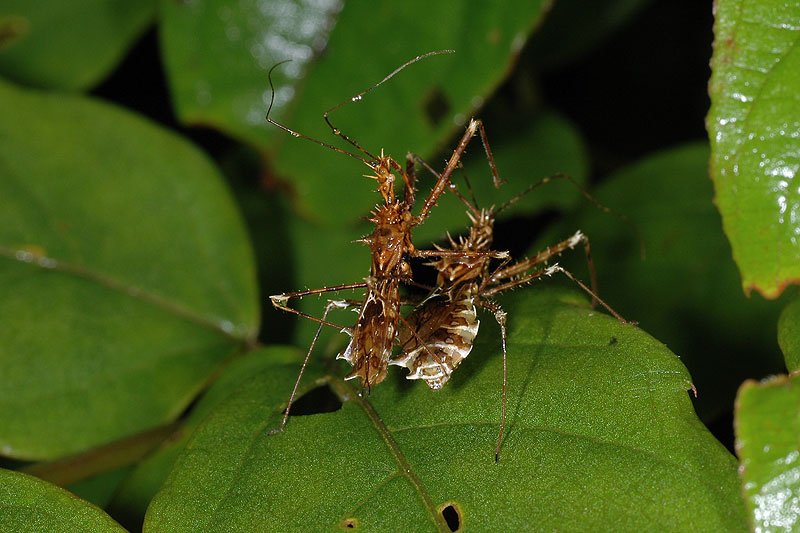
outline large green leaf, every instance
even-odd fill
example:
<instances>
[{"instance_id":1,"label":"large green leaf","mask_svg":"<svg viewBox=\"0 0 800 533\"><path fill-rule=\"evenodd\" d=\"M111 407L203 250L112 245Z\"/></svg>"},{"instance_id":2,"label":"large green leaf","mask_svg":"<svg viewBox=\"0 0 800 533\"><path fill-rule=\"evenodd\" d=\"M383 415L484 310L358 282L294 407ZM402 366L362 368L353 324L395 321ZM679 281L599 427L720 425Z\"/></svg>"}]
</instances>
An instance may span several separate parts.
<instances>
[{"instance_id":1,"label":"large green leaf","mask_svg":"<svg viewBox=\"0 0 800 533\"><path fill-rule=\"evenodd\" d=\"M363 165L347 157L293 138L276 128L268 128L263 118L270 95L265 73L271 65L285 59L295 60L276 71L278 98L274 114L293 129L330 142L337 141L322 120L322 112L375 83L410 58L435 49L456 49L454 56L432 58L417 64L368 96L363 104L349 106L332 116L335 123L374 154L383 148L400 160L411 150L430 157L436 144L456 130L477 109L509 69L528 34L540 18L547 3L542 0L501 4L465 2L432 3L416 1L397 3L349 3L338 16L323 56L316 57L325 43L334 12L342 6L337 2L319 3L315 9L293 1L276 3L266 10L260 2L163 2L163 37L165 61L177 111L185 122L211 125L279 155L275 166L281 176L290 176L299 206L309 215L326 220L351 221L362 214L329 207L343 201L366 206L371 200L370 188L362 187L360 175L367 171ZM291 101L292 115L285 113ZM306 66L313 59L313 69Z\"/></svg>"},{"instance_id":2,"label":"large green leaf","mask_svg":"<svg viewBox=\"0 0 800 533\"><path fill-rule=\"evenodd\" d=\"M800 298L795 298L791 303L786 306L781 314L778 324L778 341L784 356L786 367L791 371L796 371L800 370Z\"/></svg>"},{"instance_id":3,"label":"large green leaf","mask_svg":"<svg viewBox=\"0 0 800 533\"><path fill-rule=\"evenodd\" d=\"M332 375L328 383L344 403L339 412L292 417L285 433L268 437L267 430L276 425L297 369L277 367L254 375L206 418L180 457L170 477L149 508L145 523L148 531L257 530L265 524L281 530L321 530L349 524L370 530L446 530L439 509L452 504L464 528L519 530L534 527L544 530L602 529L613 523L617 530L639 530L656 527L677 530L744 530L746 517L738 492L735 461L697 420L688 397L689 376L676 357L644 332L594 311L573 294L536 287L503 302L509 314L509 408L508 429L499 464L494 463L494 441L498 429L501 370L498 329L487 316L474 351L441 392L434 392L395 373L368 396Z\"/></svg>"},{"instance_id":4,"label":"large green leaf","mask_svg":"<svg viewBox=\"0 0 800 533\"><path fill-rule=\"evenodd\" d=\"M224 0L183 2L163 0L161 4L161 19L160 32L163 57L175 109L179 119L185 123L212 126L256 146L263 146L271 130L264 118L269 98L267 70L279 61L292 59L289 79L294 83L301 77L308 63L325 45L342 3L336 0L309 3L292 0L282 0L273 2ZM278 96L281 106L289 96L283 93ZM286 91L294 92L288 85Z\"/></svg>"},{"instance_id":5,"label":"large green leaf","mask_svg":"<svg viewBox=\"0 0 800 533\"><path fill-rule=\"evenodd\" d=\"M751 381L745 382L740 389L736 404L736 449L741 461L742 487L752 526L754 531L796 531L800 526L800 374L793 377L781 376L762 383Z\"/></svg>"},{"instance_id":6,"label":"large green leaf","mask_svg":"<svg viewBox=\"0 0 800 533\"><path fill-rule=\"evenodd\" d=\"M35 533L46 531L62 531L96 533L105 532L124 532L125 530L100 509L63 489L22 473L0 469L0 530L18 533L30 532Z\"/></svg>"},{"instance_id":7,"label":"large green leaf","mask_svg":"<svg viewBox=\"0 0 800 533\"><path fill-rule=\"evenodd\" d=\"M252 253L239 216L215 168L191 145L154 125L105 104L78 97L49 95L0 84L0 98L6 105L0 120L0 194L4 203L0 218L0 373L0 450L10 457L44 459L79 451L159 424L179 414L223 358L256 335L258 320Z\"/></svg>"},{"instance_id":8,"label":"large green leaf","mask_svg":"<svg viewBox=\"0 0 800 533\"><path fill-rule=\"evenodd\" d=\"M210 413L236 391L241 384L252 376L272 371L283 363L296 371L301 360L297 349L275 346L264 349L256 350L232 362L202 397L173 437L164 441L158 449L138 465L115 491L112 500L107 507L109 513L132 530L140 529L145 511L150 501L160 488L172 468L177 457L184 448L195 430ZM299 391L303 394L319 375L318 366L310 368L304 388Z\"/></svg>"},{"instance_id":9,"label":"large green leaf","mask_svg":"<svg viewBox=\"0 0 800 533\"><path fill-rule=\"evenodd\" d=\"M68 2L57 0L5 0L0 8L0 27L6 42L0 41L0 73L19 82L36 86L74 90L86 89L96 84L112 70L155 14L155 0L75 0Z\"/></svg>"},{"instance_id":10,"label":"large green leaf","mask_svg":"<svg viewBox=\"0 0 800 533\"><path fill-rule=\"evenodd\" d=\"M590 236L600 295L626 318L638 321L640 326L667 344L686 364L699 391L698 408L704 419L729 410L739 384L746 378L781 371L780 353L775 341L774 326L780 311L779 305L756 298L747 298L740 292L738 274L730 256L730 248L721 229L720 217L712 205L712 184L707 178L708 147L703 143L693 143L654 154L609 177L594 193L598 199L628 219L627 223L587 203L580 216L568 219L558 234L552 234L543 244L549 244L580 229ZM577 251L562 258L575 274L587 280L585 255Z\"/></svg>"},{"instance_id":11,"label":"large green leaf","mask_svg":"<svg viewBox=\"0 0 800 533\"><path fill-rule=\"evenodd\" d=\"M711 173L715 181L716 201L742 277L742 284L746 292L755 289L770 298L778 296L787 284L800 282L800 194L796 183L800 160L800 46L800 10L795 3L776 0L749 2L742 0L721 0L716 3L715 39L710 88L712 106L706 121L712 146Z\"/></svg>"}]
</instances>

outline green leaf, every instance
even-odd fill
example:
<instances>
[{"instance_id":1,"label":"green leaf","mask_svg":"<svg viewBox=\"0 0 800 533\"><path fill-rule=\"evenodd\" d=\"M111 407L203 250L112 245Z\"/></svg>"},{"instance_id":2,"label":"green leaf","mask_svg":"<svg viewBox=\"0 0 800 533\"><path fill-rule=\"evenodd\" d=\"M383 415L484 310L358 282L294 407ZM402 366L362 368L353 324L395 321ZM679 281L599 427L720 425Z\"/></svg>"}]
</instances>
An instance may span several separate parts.
<instances>
[{"instance_id":1,"label":"green leaf","mask_svg":"<svg viewBox=\"0 0 800 533\"><path fill-rule=\"evenodd\" d=\"M778 342L784 355L786 367L791 372L800 370L800 298L796 298L786 306L780 316L778 323Z\"/></svg>"},{"instance_id":2,"label":"green leaf","mask_svg":"<svg viewBox=\"0 0 800 533\"><path fill-rule=\"evenodd\" d=\"M299 207L309 216L341 224L362 215L329 206L343 200L356 205L368 205L372 200L370 188L361 186L366 167L347 157L297 139L265 123L263 118L270 96L266 73L270 66L285 59L294 60L275 72L277 99L274 115L296 131L337 144L337 140L322 120L322 112L374 84L410 58L435 49L456 49L456 55L431 58L414 65L365 98L365 103L347 106L331 117L338 127L375 154L383 148L401 161L409 150L429 157L438 143L458 129L505 76L526 38L544 12L545 0L500 4L466 2L431 3L418 1L386 4L349 3L338 16L327 46L325 42L338 2L321 3L314 10L306 5L287 1L265 11L259 2L164 2L164 58L177 111L183 122L211 125L277 155L276 172L291 177ZM402 39L391 37L396 31L404 34Z\"/></svg>"},{"instance_id":3,"label":"green leaf","mask_svg":"<svg viewBox=\"0 0 800 533\"><path fill-rule=\"evenodd\" d=\"M716 202L722 214L725 231L732 244L733 254L741 272L743 288L748 294L753 288L769 298L778 296L788 284L800 282L800 195L795 182L800 163L800 45L800 12L796 5L778 0L747 2L740 0L721 0L716 3L715 39L710 90L712 105L706 122L712 144L711 173L715 182Z\"/></svg>"},{"instance_id":4,"label":"green leaf","mask_svg":"<svg viewBox=\"0 0 800 533\"><path fill-rule=\"evenodd\" d=\"M509 314L509 424L499 464L494 463L494 442L498 430L501 371L498 327L486 316L476 348L443 390L436 393L395 373L368 396L332 375L327 382L344 404L338 412L292 417L284 433L267 437L267 429L276 426L297 369L285 368L252 376L199 427L148 512L145 523L147 531L252 530L267 524L284 531L330 529L351 520L367 530L447 530L438 509L454 504L465 528L521 530L536 524L537 529L592 530L614 524L616 529L744 530L745 522L734 460L697 420L688 397L689 376L676 357L644 332L592 310L573 294L539 288L520 291L502 303Z\"/></svg>"},{"instance_id":5,"label":"green leaf","mask_svg":"<svg viewBox=\"0 0 800 533\"><path fill-rule=\"evenodd\" d=\"M100 509L65 490L28 475L8 470L0 469L0 531L12 531L16 533L50 531L62 531L95 533L102 532L125 532L122 528Z\"/></svg>"},{"instance_id":6,"label":"green leaf","mask_svg":"<svg viewBox=\"0 0 800 533\"><path fill-rule=\"evenodd\" d=\"M101 81L116 65L152 19L155 12L155 0L81 0L66 2L58 0L41 0L34 2L26 0L5 0L0 11L0 26L3 30L3 36L11 35L7 42L0 42L0 74L24 84L43 87L73 90L87 89Z\"/></svg>"},{"instance_id":7,"label":"green leaf","mask_svg":"<svg viewBox=\"0 0 800 533\"><path fill-rule=\"evenodd\" d=\"M740 470L744 495L753 531L796 531L800 526L800 374L792 377L782 376L760 383L751 380L744 383L740 389L736 404L735 422L736 434L736 449L741 461Z\"/></svg>"},{"instance_id":8,"label":"green leaf","mask_svg":"<svg viewBox=\"0 0 800 533\"><path fill-rule=\"evenodd\" d=\"M132 530L140 529L146 508L163 483L173 466L175 461L198 426L217 407L237 391L242 382L257 374L272 372L275 367L288 364L289 368L297 369L302 358L296 349L273 346L251 352L245 356L232 362L197 403L175 435L163 443L160 448L139 464L115 492L112 500L106 507L112 515ZM312 367L305 383L311 382L317 371Z\"/></svg>"},{"instance_id":9,"label":"green leaf","mask_svg":"<svg viewBox=\"0 0 800 533\"><path fill-rule=\"evenodd\" d=\"M775 340L774 326L781 308L777 303L746 297L740 292L738 274L730 256L730 248L721 229L720 218L712 203L712 184L707 178L708 147L703 143L693 143L653 154L611 176L593 193L601 202L628 219L626 223L586 202L579 217L568 218L558 234L551 233L538 247L553 243L580 228L591 240L591 249L601 297L626 318L637 321L641 327L667 344L686 364L699 391L697 406L703 419L729 410L739 384L748 377L782 371L780 352ZM559 258L580 278L588 279L585 255L579 251Z\"/></svg>"},{"instance_id":10,"label":"green leaf","mask_svg":"<svg viewBox=\"0 0 800 533\"><path fill-rule=\"evenodd\" d=\"M258 320L252 253L238 213L215 168L201 153L180 138L122 110L85 98L25 91L0 83L0 99L7 104L0 121L0 195L5 203L0 216L0 361L0 451L10 457L45 460L80 451L155 426L173 418L184 409L224 357L255 337Z\"/></svg>"},{"instance_id":11,"label":"green leaf","mask_svg":"<svg viewBox=\"0 0 800 533\"><path fill-rule=\"evenodd\" d=\"M332 35L327 55L318 62L305 80L303 93L292 104L293 116L282 119L294 130L337 144L337 140L321 119L322 112L365 90L407 60L429 50L454 49L456 54L431 58L410 67L354 105L347 105L330 117L335 125L374 155L382 150L401 161L409 151L430 159L440 148L448 149L462 133L466 122L507 74L526 38L544 14L545 2L479 3L463 2L427 3L417 6L407 3L385 4L379 11L364 5L361 9L345 8ZM280 175L290 176L297 193L298 206L304 213L325 221L343 223L354 219L347 210L329 208L346 201L361 205L372 201L373 192L361 186L363 166L339 154L284 135L274 164ZM401 28L407 32L404 39L386 39L384 28ZM476 138L468 150L479 153L483 150ZM362 50L371 50L368 61L364 60ZM433 160L433 167L441 169L441 162Z\"/></svg>"},{"instance_id":12,"label":"green leaf","mask_svg":"<svg viewBox=\"0 0 800 533\"><path fill-rule=\"evenodd\" d=\"M120 468L107 471L103 473L81 481L71 484L67 487L69 491L81 498L90 502L102 508L106 508L120 486L124 479L130 475L132 467L127 466Z\"/></svg>"},{"instance_id":13,"label":"green leaf","mask_svg":"<svg viewBox=\"0 0 800 533\"><path fill-rule=\"evenodd\" d=\"M263 148L272 130L264 119L270 95L266 72L277 62L289 59L294 60L290 66L291 80L285 90L291 92L311 59L324 47L341 5L338 1L308 3L292 0L267 3L255 0L235 1L231 0L180 2L165 0L160 3L162 54L176 113L181 121L187 124L213 126L241 140Z\"/></svg>"}]
</instances>

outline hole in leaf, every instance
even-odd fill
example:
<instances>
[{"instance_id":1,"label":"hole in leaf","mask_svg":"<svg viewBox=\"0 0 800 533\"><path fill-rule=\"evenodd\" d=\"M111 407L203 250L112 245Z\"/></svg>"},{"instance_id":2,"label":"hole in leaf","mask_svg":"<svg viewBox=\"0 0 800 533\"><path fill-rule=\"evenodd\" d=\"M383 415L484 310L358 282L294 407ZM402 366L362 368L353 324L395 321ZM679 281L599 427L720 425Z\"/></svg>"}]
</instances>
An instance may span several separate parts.
<instances>
[{"instance_id":1,"label":"hole in leaf","mask_svg":"<svg viewBox=\"0 0 800 533\"><path fill-rule=\"evenodd\" d=\"M433 126L437 126L441 123L443 119L447 117L450 112L450 105L447 97L440 87L436 86L426 96L423 102L423 108L427 118Z\"/></svg>"},{"instance_id":2,"label":"hole in leaf","mask_svg":"<svg viewBox=\"0 0 800 533\"><path fill-rule=\"evenodd\" d=\"M356 529L358 526L358 522L356 518L346 518L340 524L342 528L347 529Z\"/></svg>"},{"instance_id":3,"label":"hole in leaf","mask_svg":"<svg viewBox=\"0 0 800 533\"><path fill-rule=\"evenodd\" d=\"M460 512L457 505L454 502L450 502L440 508L440 512L451 532L455 532L459 531L461 522Z\"/></svg>"},{"instance_id":4,"label":"hole in leaf","mask_svg":"<svg viewBox=\"0 0 800 533\"><path fill-rule=\"evenodd\" d=\"M316 414L334 412L342 408L342 403L326 383L310 390L295 400L292 406L290 416L302 416Z\"/></svg>"}]
</instances>

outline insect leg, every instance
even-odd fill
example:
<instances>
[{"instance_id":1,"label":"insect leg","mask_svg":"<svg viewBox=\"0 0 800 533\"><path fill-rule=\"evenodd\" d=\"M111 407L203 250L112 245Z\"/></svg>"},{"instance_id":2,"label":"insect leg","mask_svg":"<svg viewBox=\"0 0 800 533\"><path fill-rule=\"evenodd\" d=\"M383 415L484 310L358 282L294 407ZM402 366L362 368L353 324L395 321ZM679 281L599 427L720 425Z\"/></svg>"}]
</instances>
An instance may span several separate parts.
<instances>
[{"instance_id":1,"label":"insect leg","mask_svg":"<svg viewBox=\"0 0 800 533\"><path fill-rule=\"evenodd\" d=\"M424 202L423 207L416 219L416 224L423 222L429 215L431 209L450 182L450 177L453 172L458 166L467 146L476 133L480 134L493 176L493 181L496 187L500 186L501 182L486 135L482 121L472 118L452 155L449 159L442 174L433 173L437 176L437 182Z\"/></svg>"},{"instance_id":2,"label":"insect leg","mask_svg":"<svg viewBox=\"0 0 800 533\"><path fill-rule=\"evenodd\" d=\"M287 305L290 300L302 298L306 296L313 295L324 294L330 292L335 292L345 290L358 289L367 287L367 283L363 282L347 284L285 293L269 296L274 307L282 311L291 313L334 328L341 331L343 327L327 321L323 318L321 319L314 316L292 308Z\"/></svg>"},{"instance_id":3,"label":"insect leg","mask_svg":"<svg viewBox=\"0 0 800 533\"><path fill-rule=\"evenodd\" d=\"M268 436L283 432L287 423L291 408L296 396L298 388L322 329L323 325L331 325L325 320L330 310L334 308L345 308L350 307L350 304L344 301L336 300L330 300L326 306L325 310L316 331L302 364L288 401L280 425L276 428L274 428L268 432Z\"/></svg>"},{"instance_id":4,"label":"insect leg","mask_svg":"<svg viewBox=\"0 0 800 533\"><path fill-rule=\"evenodd\" d=\"M501 401L501 418L499 431L496 442L495 453L495 462L499 462L499 456L502 445L505 432L507 409L507 386L508 380L507 349L506 345L507 335L506 330L507 314L497 303L487 300L481 300L477 304L492 312L500 328L501 332L502 360L502 378Z\"/></svg>"}]
</instances>

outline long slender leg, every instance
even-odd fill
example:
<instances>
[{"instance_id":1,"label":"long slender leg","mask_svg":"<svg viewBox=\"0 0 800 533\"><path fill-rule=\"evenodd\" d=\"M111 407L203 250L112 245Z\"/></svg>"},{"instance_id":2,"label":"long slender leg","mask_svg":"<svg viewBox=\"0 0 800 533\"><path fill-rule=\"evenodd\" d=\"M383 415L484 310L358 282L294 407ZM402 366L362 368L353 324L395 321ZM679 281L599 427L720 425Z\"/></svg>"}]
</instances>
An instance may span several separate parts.
<instances>
[{"instance_id":1,"label":"long slender leg","mask_svg":"<svg viewBox=\"0 0 800 533\"><path fill-rule=\"evenodd\" d=\"M350 306L347 302L335 300L331 300L327 304L321 320L319 320L319 324L302 364L288 401L280 425L276 428L274 428L268 432L268 436L283 432L287 423L291 408L296 396L298 388L311 356L322 329L323 325L329 324L325 320L330 310L334 308L346 308Z\"/></svg>"},{"instance_id":2,"label":"long slender leg","mask_svg":"<svg viewBox=\"0 0 800 533\"><path fill-rule=\"evenodd\" d=\"M565 251L574 248L579 244L588 242L588 238L579 230L574 235L539 252L533 256L516 262L511 265L496 269L489 277L490 282L497 282L523 274L532 268L545 263L552 258L559 255Z\"/></svg>"},{"instance_id":3,"label":"long slender leg","mask_svg":"<svg viewBox=\"0 0 800 533\"><path fill-rule=\"evenodd\" d=\"M293 299L299 299L306 296L323 294L331 292L336 292L346 290L358 289L367 287L367 283L363 282L347 284L300 291L290 292L270 296L271 302L275 308L285 312L288 312L331 327L341 331L343 328L340 326L301 311L288 307L287 303Z\"/></svg>"},{"instance_id":4,"label":"long slender leg","mask_svg":"<svg viewBox=\"0 0 800 533\"><path fill-rule=\"evenodd\" d=\"M448 54L454 53L454 50L436 50L418 56L405 62L394 70L380 81L350 98L334 106L326 111L323 115L324 120L331 130L333 134L338 136L353 146L360 151L368 155L373 160L377 158L368 152L352 139L335 127L329 117L335 111L352 102L359 102L368 94L392 78L407 67L419 61L435 55Z\"/></svg>"},{"instance_id":5,"label":"long slender leg","mask_svg":"<svg viewBox=\"0 0 800 533\"><path fill-rule=\"evenodd\" d=\"M589 295L596 299L601 306L606 309L609 313L623 323L635 324L626 320L587 286L564 268L557 264L554 264L545 268L533 272L529 274L486 289L481 292L482 296L489 297L503 292L510 289L527 284L543 276L551 276L557 272L563 273Z\"/></svg>"},{"instance_id":6,"label":"long slender leg","mask_svg":"<svg viewBox=\"0 0 800 533\"><path fill-rule=\"evenodd\" d=\"M582 289L589 294L611 314L621 322L631 324L635 324L637 323L628 321L620 315L588 287L571 273L557 264L555 264L548 269L562 273L575 283Z\"/></svg>"},{"instance_id":7,"label":"long slender leg","mask_svg":"<svg viewBox=\"0 0 800 533\"><path fill-rule=\"evenodd\" d=\"M482 122L478 119L472 119L468 125L457 146L441 174L434 173L437 177L437 183L431 191L416 219L416 224L423 222L429 215L430 211L437 201L439 197L444 191L450 181L450 176L457 167L471 139L477 132L480 134L487 156L492 173L495 187L500 187L501 182L486 135Z\"/></svg>"},{"instance_id":8,"label":"long slender leg","mask_svg":"<svg viewBox=\"0 0 800 533\"><path fill-rule=\"evenodd\" d=\"M503 441L505 432L507 411L507 392L508 376L507 353L507 346L506 342L507 338L506 324L507 320L507 314L497 303L487 300L483 300L479 302L480 306L492 311L501 331L502 359L502 378L501 401L501 413L500 426L496 442L495 453L495 462L499 462L499 456Z\"/></svg>"},{"instance_id":9,"label":"long slender leg","mask_svg":"<svg viewBox=\"0 0 800 533\"><path fill-rule=\"evenodd\" d=\"M590 275L592 306L596 307L600 300L598 295L596 270L595 269L591 254L590 243L588 237L579 230L574 235L554 245L548 247L544 250L529 258L517 262L509 266L502 266L495 270L490 277L490 282L496 282L512 278L525 272L538 265L545 263L552 258L559 255L565 251L574 248L579 244L583 244L587 265Z\"/></svg>"}]
</instances>

